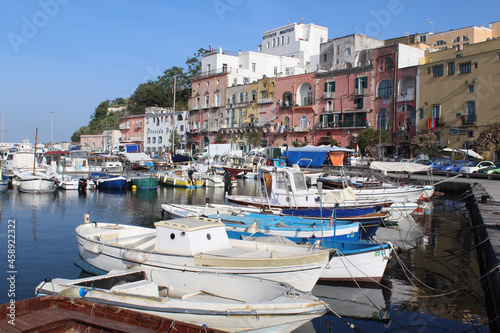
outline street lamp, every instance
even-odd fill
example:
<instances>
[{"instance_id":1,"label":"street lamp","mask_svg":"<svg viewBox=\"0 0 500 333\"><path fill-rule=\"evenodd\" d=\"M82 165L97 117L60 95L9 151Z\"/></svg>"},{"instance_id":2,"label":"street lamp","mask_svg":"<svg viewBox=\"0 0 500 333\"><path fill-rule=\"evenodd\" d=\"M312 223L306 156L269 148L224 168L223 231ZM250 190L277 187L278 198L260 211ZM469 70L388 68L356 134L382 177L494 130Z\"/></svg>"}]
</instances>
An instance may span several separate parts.
<instances>
[{"instance_id":1,"label":"street lamp","mask_svg":"<svg viewBox=\"0 0 500 333\"><path fill-rule=\"evenodd\" d=\"M53 117L55 113L55 111L50 111L51 115L51 148L53 151Z\"/></svg>"}]
</instances>

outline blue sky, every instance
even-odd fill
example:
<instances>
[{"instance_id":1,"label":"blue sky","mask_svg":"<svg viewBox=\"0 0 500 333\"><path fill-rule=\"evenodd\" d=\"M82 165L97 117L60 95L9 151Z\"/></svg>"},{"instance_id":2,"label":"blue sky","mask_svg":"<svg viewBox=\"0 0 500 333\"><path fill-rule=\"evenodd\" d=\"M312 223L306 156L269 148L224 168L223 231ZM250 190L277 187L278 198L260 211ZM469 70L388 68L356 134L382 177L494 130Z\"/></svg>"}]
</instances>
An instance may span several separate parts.
<instances>
[{"instance_id":1,"label":"blue sky","mask_svg":"<svg viewBox=\"0 0 500 333\"><path fill-rule=\"evenodd\" d=\"M139 84L155 78L168 68L175 66L185 67L185 60L200 48L217 47L232 51L256 51L263 32L293 22L313 23L329 28L329 39L359 32L375 38L385 39L429 30L442 31L475 25L483 25L500 20L500 2L491 0L473 3L469 1L417 1L413 0L353 1L310 1L218 0L199 1L143 0L39 0L33 1L3 0L0 15L0 107L5 106L3 136L5 142L19 142L24 139L35 140L35 128L39 128L38 142L49 142L51 138L51 121L53 116L53 142L69 141L72 134L79 128L86 125L98 104L104 100L130 96ZM52 117L50 111L56 111Z\"/></svg>"}]
</instances>

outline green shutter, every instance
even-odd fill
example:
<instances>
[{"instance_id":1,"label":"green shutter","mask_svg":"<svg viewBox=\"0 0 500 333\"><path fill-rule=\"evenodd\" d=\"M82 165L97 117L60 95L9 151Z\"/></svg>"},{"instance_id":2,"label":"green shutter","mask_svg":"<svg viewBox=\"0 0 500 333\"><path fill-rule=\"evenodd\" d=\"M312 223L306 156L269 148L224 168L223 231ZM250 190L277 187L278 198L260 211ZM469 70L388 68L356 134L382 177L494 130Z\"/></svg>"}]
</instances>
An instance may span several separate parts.
<instances>
[{"instance_id":1,"label":"green shutter","mask_svg":"<svg viewBox=\"0 0 500 333\"><path fill-rule=\"evenodd\" d=\"M336 82L334 81L335 82L331 82L333 83L332 88L332 92L335 92Z\"/></svg>"},{"instance_id":2,"label":"green shutter","mask_svg":"<svg viewBox=\"0 0 500 333\"><path fill-rule=\"evenodd\" d=\"M359 78L355 78L355 89L358 89L359 87Z\"/></svg>"},{"instance_id":3,"label":"green shutter","mask_svg":"<svg viewBox=\"0 0 500 333\"><path fill-rule=\"evenodd\" d=\"M324 87L324 92L328 92L328 82L325 82Z\"/></svg>"},{"instance_id":4,"label":"green shutter","mask_svg":"<svg viewBox=\"0 0 500 333\"><path fill-rule=\"evenodd\" d=\"M367 77L364 77L362 84L363 89L364 88L367 88L367 81L368 83Z\"/></svg>"}]
</instances>

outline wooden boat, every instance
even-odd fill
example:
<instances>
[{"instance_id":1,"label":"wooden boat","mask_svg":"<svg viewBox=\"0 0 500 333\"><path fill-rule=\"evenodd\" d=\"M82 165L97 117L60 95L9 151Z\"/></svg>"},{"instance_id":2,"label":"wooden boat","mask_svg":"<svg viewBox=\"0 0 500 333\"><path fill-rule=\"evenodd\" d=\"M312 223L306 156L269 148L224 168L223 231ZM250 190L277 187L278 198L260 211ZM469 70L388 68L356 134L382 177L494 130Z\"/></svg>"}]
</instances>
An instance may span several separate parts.
<instances>
[{"instance_id":1,"label":"wooden boat","mask_svg":"<svg viewBox=\"0 0 500 333\"><path fill-rule=\"evenodd\" d=\"M56 184L55 179L56 174L52 171L46 172L41 171L31 172L18 172L17 170L13 170L14 177L19 191L29 193L47 193L54 192L57 188Z\"/></svg>"},{"instance_id":2,"label":"wooden boat","mask_svg":"<svg viewBox=\"0 0 500 333\"><path fill-rule=\"evenodd\" d=\"M201 188L204 183L199 174L193 169L187 169L179 168L167 172L161 175L159 175L159 179L165 184L169 186L179 187L184 188Z\"/></svg>"},{"instance_id":3,"label":"wooden boat","mask_svg":"<svg viewBox=\"0 0 500 333\"><path fill-rule=\"evenodd\" d=\"M122 176L109 174L104 172L95 172L90 174L90 178L95 182L97 189L102 190L122 190L126 188L127 182L127 178Z\"/></svg>"},{"instance_id":4,"label":"wooden boat","mask_svg":"<svg viewBox=\"0 0 500 333\"><path fill-rule=\"evenodd\" d=\"M8 333L31 332L47 333L86 332L109 332L120 333L131 332L142 333L165 332L171 330L181 333L223 333L223 331L216 330L206 326L200 326L149 314L103 304L99 302L72 297L54 296L45 296L25 299L0 305L0 331Z\"/></svg>"},{"instance_id":5,"label":"wooden boat","mask_svg":"<svg viewBox=\"0 0 500 333\"><path fill-rule=\"evenodd\" d=\"M128 270L95 277L70 280L66 279L53 279L49 282L41 282L36 289L36 293L42 295L60 294L96 301L103 304L139 311L197 325L205 325L212 328L233 332L243 332L249 330L263 330L277 332L289 332L308 321L325 313L327 307L312 294L300 292L287 285L265 279L214 273L162 270L134 271Z\"/></svg>"},{"instance_id":6,"label":"wooden boat","mask_svg":"<svg viewBox=\"0 0 500 333\"><path fill-rule=\"evenodd\" d=\"M157 188L158 182L159 180L157 176L155 176L148 174L142 174L136 173L138 174L129 174L127 178L128 178L129 187L130 186L133 190L135 185L135 189L144 190L156 190Z\"/></svg>"},{"instance_id":7,"label":"wooden boat","mask_svg":"<svg viewBox=\"0 0 500 333\"><path fill-rule=\"evenodd\" d=\"M320 245L323 240L335 237L338 241L359 240L359 223L355 222L351 222L337 221L336 226L330 225L330 219L320 220L305 219L300 217L289 216L289 217L272 214L268 214L245 212L234 214L235 210L230 211L203 206L162 204L162 210L172 218L179 218L191 216L203 216L215 219L220 219L226 226L226 230L230 238L243 239L246 237L254 236L258 237L272 235L285 237L295 242L306 242L311 239L320 241Z\"/></svg>"},{"instance_id":8,"label":"wooden boat","mask_svg":"<svg viewBox=\"0 0 500 333\"><path fill-rule=\"evenodd\" d=\"M255 213L241 214L225 214L215 208L200 209L195 206L186 206L163 204L162 208L171 216L179 216L192 214L196 212L211 217L218 218L226 224L227 233L230 238L256 239L265 241L267 236L274 236L285 237L290 241L302 243L307 242L309 247L315 244L334 250L334 254L321 275L320 280L340 281L379 282L383 275L392 250L392 244L388 243L383 244L359 241L359 233L352 230L353 226L341 221L335 221L334 225L329 225L330 221L313 220L291 217ZM288 243L283 238L273 239L273 241L281 241ZM355 228L359 229L357 222ZM326 225L321 224L326 221Z\"/></svg>"},{"instance_id":9,"label":"wooden boat","mask_svg":"<svg viewBox=\"0 0 500 333\"><path fill-rule=\"evenodd\" d=\"M229 239L223 223L215 220L198 218L187 218L155 223L156 229L127 225L100 223L88 223L87 215L84 223L76 228L77 241L80 256L86 263L104 271L127 268L184 270L195 272L207 271L220 273L245 274L287 283L302 291L310 291L320 276L329 259L329 251L306 247Z\"/></svg>"}]
</instances>

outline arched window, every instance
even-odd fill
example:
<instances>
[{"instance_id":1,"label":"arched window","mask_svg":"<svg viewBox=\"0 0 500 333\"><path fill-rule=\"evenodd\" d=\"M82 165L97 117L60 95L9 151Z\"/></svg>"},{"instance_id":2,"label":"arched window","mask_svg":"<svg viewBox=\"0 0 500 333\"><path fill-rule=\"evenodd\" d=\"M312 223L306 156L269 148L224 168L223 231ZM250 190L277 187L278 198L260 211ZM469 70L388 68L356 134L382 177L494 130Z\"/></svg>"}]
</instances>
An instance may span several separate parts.
<instances>
[{"instance_id":1,"label":"arched window","mask_svg":"<svg viewBox=\"0 0 500 333\"><path fill-rule=\"evenodd\" d=\"M301 129L305 129L307 126L307 118L304 114L302 117L301 115L300 122L300 127Z\"/></svg>"},{"instance_id":2,"label":"arched window","mask_svg":"<svg viewBox=\"0 0 500 333\"><path fill-rule=\"evenodd\" d=\"M231 102L232 104L236 104L236 95L234 94L232 94Z\"/></svg>"},{"instance_id":3,"label":"arched window","mask_svg":"<svg viewBox=\"0 0 500 333\"><path fill-rule=\"evenodd\" d=\"M442 40L438 40L438 41L434 43L434 47L435 46L447 45L446 41Z\"/></svg>"},{"instance_id":4,"label":"arched window","mask_svg":"<svg viewBox=\"0 0 500 333\"><path fill-rule=\"evenodd\" d=\"M247 102L248 102L248 92L245 92L245 94L244 101Z\"/></svg>"},{"instance_id":5,"label":"arched window","mask_svg":"<svg viewBox=\"0 0 500 333\"><path fill-rule=\"evenodd\" d=\"M384 60L384 71L390 70L393 69L394 65L393 63L393 59L390 57L385 57Z\"/></svg>"},{"instance_id":6,"label":"arched window","mask_svg":"<svg viewBox=\"0 0 500 333\"><path fill-rule=\"evenodd\" d=\"M252 90L251 95L251 100L252 102L256 101L257 97L257 92L256 90Z\"/></svg>"},{"instance_id":7,"label":"arched window","mask_svg":"<svg viewBox=\"0 0 500 333\"><path fill-rule=\"evenodd\" d=\"M239 103L243 103L243 94L244 93L240 92L239 97Z\"/></svg>"},{"instance_id":8,"label":"arched window","mask_svg":"<svg viewBox=\"0 0 500 333\"><path fill-rule=\"evenodd\" d=\"M390 99L393 93L393 84L391 80L384 80L380 82L379 83L377 93L378 97L381 99Z\"/></svg>"},{"instance_id":9,"label":"arched window","mask_svg":"<svg viewBox=\"0 0 500 333\"><path fill-rule=\"evenodd\" d=\"M286 132L287 131L289 131L289 117L285 117L284 124Z\"/></svg>"}]
</instances>

